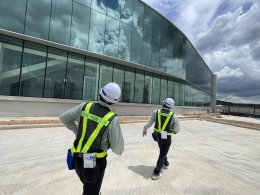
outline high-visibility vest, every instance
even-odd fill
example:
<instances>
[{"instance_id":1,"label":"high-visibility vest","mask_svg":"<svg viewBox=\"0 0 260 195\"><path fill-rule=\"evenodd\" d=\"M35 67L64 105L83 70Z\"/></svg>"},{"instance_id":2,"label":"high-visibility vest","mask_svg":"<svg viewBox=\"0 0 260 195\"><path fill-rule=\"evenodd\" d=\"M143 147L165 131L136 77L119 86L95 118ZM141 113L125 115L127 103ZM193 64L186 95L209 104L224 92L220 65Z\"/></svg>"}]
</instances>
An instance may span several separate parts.
<instances>
[{"instance_id":1,"label":"high-visibility vest","mask_svg":"<svg viewBox=\"0 0 260 195\"><path fill-rule=\"evenodd\" d=\"M101 158L105 157L107 153L101 149L102 136L106 130L110 123L116 115L115 113L111 111L107 108L97 103L95 103L89 102L84 105L81 114L78 134L73 146L72 145L71 152L74 153L96 153L96 158Z\"/></svg>"},{"instance_id":2,"label":"high-visibility vest","mask_svg":"<svg viewBox=\"0 0 260 195\"><path fill-rule=\"evenodd\" d=\"M163 132L161 131L166 131L167 133L167 135L172 135L171 122L174 113L165 109L158 109L157 112L156 119L155 123L154 130L155 131L159 133Z\"/></svg>"}]
</instances>

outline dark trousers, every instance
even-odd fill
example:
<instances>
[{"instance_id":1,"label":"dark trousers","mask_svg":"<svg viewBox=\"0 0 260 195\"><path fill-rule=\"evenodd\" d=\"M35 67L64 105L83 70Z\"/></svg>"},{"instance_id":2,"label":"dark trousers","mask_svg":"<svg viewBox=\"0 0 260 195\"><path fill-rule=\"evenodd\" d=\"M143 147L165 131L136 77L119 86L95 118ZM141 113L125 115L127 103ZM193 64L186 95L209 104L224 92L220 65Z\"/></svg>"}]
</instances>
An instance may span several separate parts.
<instances>
[{"instance_id":1,"label":"dark trousers","mask_svg":"<svg viewBox=\"0 0 260 195\"><path fill-rule=\"evenodd\" d=\"M96 167L94 168L84 168L83 165L83 158L79 157L74 157L74 162L75 170L80 179L83 184L83 195L97 195L99 194L102 183L103 178L104 176L105 170L107 163L106 158L102 158L96 159Z\"/></svg>"},{"instance_id":2,"label":"dark trousers","mask_svg":"<svg viewBox=\"0 0 260 195\"><path fill-rule=\"evenodd\" d=\"M169 150L171 143L171 136L167 136L167 139L161 139L160 134L158 137L158 145L160 150L159 159L158 157L156 168L154 170L154 174L157 175L159 174L163 166L164 165L168 166L169 164L168 160L167 159L167 154Z\"/></svg>"}]
</instances>

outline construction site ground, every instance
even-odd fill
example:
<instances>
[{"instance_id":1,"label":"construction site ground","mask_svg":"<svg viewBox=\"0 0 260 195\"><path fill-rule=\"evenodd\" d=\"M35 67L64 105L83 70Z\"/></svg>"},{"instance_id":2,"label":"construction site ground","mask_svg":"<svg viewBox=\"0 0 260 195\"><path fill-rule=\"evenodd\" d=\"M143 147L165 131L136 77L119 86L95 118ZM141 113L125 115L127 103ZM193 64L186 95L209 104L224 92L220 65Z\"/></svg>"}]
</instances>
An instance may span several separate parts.
<instances>
[{"instance_id":1,"label":"construction site ground","mask_svg":"<svg viewBox=\"0 0 260 195\"><path fill-rule=\"evenodd\" d=\"M148 137L142 138L142 130L145 123L141 121L147 119L147 117L141 120L135 118L121 123L122 130L125 141L125 150L122 156L117 156L109 150L107 159L108 163L102 187L102 195L127 195L194 194L253 194L258 195L260 191L260 131L207 121L201 118L196 119L182 116L180 133L172 137L172 144L168 156L170 163L169 169L164 171L163 177L156 181L150 180L159 152L157 144L151 139L152 127L148 132ZM64 127L53 127L19 129L19 124L16 129L0 130L0 194L46 195L82 194L82 185L74 171L68 171L66 164L66 153L75 138L74 134Z\"/></svg>"}]
</instances>

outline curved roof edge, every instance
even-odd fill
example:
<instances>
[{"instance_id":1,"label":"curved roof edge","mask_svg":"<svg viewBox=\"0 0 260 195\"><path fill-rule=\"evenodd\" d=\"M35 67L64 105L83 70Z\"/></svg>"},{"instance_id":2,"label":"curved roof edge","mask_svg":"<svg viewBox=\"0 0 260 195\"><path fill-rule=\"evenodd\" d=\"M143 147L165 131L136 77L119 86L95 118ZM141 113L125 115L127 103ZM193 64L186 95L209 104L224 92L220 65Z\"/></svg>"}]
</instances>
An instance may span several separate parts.
<instances>
[{"instance_id":1,"label":"curved roof edge","mask_svg":"<svg viewBox=\"0 0 260 195\"><path fill-rule=\"evenodd\" d=\"M180 27L178 27L171 21L155 9L149 5L145 2L141 0L137 0L153 10L154 11L169 22L170 23L178 30L180 31L178 32L181 32L189 42L194 49L206 65L206 66L210 71L213 75L214 74L211 69L210 69L208 65L205 61L201 56L200 54L194 46L190 40L184 33L183 31L178 28Z\"/></svg>"}]
</instances>

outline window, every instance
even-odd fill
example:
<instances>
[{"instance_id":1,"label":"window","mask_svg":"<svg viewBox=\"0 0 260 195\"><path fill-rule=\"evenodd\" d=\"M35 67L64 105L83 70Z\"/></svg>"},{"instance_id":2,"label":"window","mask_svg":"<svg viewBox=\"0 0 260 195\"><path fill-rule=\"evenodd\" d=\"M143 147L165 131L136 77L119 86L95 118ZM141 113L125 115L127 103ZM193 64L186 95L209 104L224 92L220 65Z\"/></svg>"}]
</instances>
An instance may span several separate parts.
<instances>
[{"instance_id":1,"label":"window","mask_svg":"<svg viewBox=\"0 0 260 195\"><path fill-rule=\"evenodd\" d=\"M144 103L148 103L148 104L152 103L152 85L153 87L152 82L152 74L151 74L147 72L145 72L145 84L144 88L143 101Z\"/></svg>"},{"instance_id":2,"label":"window","mask_svg":"<svg viewBox=\"0 0 260 195\"><path fill-rule=\"evenodd\" d=\"M152 48L152 37L148 34L144 34L143 38L142 53L142 64L144 64L146 66L151 66L151 56L152 50L151 52Z\"/></svg>"},{"instance_id":3,"label":"window","mask_svg":"<svg viewBox=\"0 0 260 195\"><path fill-rule=\"evenodd\" d=\"M143 3L139 2L141 1L135 0L134 3L133 18L133 26L137 28L138 30L142 30L143 28L143 21L144 7Z\"/></svg>"},{"instance_id":4,"label":"window","mask_svg":"<svg viewBox=\"0 0 260 195\"><path fill-rule=\"evenodd\" d=\"M161 81L160 86L161 84L160 89L160 102L158 103L162 103L164 99L165 100L168 96L168 91L167 80L162 78L161 77Z\"/></svg>"},{"instance_id":5,"label":"window","mask_svg":"<svg viewBox=\"0 0 260 195\"><path fill-rule=\"evenodd\" d=\"M65 93L65 99L82 99L82 92L83 82L84 64L84 57L80 55L70 53L68 57L67 71L67 75Z\"/></svg>"},{"instance_id":6,"label":"window","mask_svg":"<svg viewBox=\"0 0 260 195\"><path fill-rule=\"evenodd\" d=\"M105 61L101 61L100 71L100 75L99 88L100 89L105 85L110 82L112 82L113 70L113 63Z\"/></svg>"},{"instance_id":7,"label":"window","mask_svg":"<svg viewBox=\"0 0 260 195\"><path fill-rule=\"evenodd\" d=\"M157 39L153 38L152 41L152 56L151 63L151 67L158 69L159 69L160 52L160 41Z\"/></svg>"},{"instance_id":8,"label":"window","mask_svg":"<svg viewBox=\"0 0 260 195\"><path fill-rule=\"evenodd\" d=\"M44 39L48 40L49 26L50 18L51 4L51 0L28 0L27 4L27 8L25 30L25 34Z\"/></svg>"},{"instance_id":9,"label":"window","mask_svg":"<svg viewBox=\"0 0 260 195\"><path fill-rule=\"evenodd\" d=\"M92 0L91 4L91 8L100 12L104 14L106 14L106 10L107 2L109 0Z\"/></svg>"},{"instance_id":10,"label":"window","mask_svg":"<svg viewBox=\"0 0 260 195\"><path fill-rule=\"evenodd\" d=\"M82 49L87 50L88 40L89 28L90 12L90 8L89 8L78 3L73 2L72 24L71 29L71 34L70 45L74 47Z\"/></svg>"},{"instance_id":11,"label":"window","mask_svg":"<svg viewBox=\"0 0 260 195\"><path fill-rule=\"evenodd\" d=\"M143 103L144 101L144 71L138 70L136 70L135 88L135 95L134 102L139 103Z\"/></svg>"},{"instance_id":12,"label":"window","mask_svg":"<svg viewBox=\"0 0 260 195\"><path fill-rule=\"evenodd\" d=\"M88 100L97 100L97 95L99 94L98 87L99 70L100 64L100 60L94 58L88 57L87 56L85 63L85 68L83 88L83 99Z\"/></svg>"},{"instance_id":13,"label":"window","mask_svg":"<svg viewBox=\"0 0 260 195\"><path fill-rule=\"evenodd\" d=\"M135 69L128 67L126 67L125 72L125 80L124 84L123 101L126 102L134 102L134 97L135 81Z\"/></svg>"},{"instance_id":14,"label":"window","mask_svg":"<svg viewBox=\"0 0 260 195\"><path fill-rule=\"evenodd\" d=\"M60 50L52 48L51 47L48 51L47 65L45 83L44 97L53 98L63 98L64 90L65 75L67 59L67 52Z\"/></svg>"},{"instance_id":15,"label":"window","mask_svg":"<svg viewBox=\"0 0 260 195\"><path fill-rule=\"evenodd\" d=\"M120 87L123 95L124 92L124 87L123 89L124 85L124 66L123 66L116 64L114 66L113 81L113 82L117 83ZM122 97L121 95L119 102L120 100L121 102L123 98Z\"/></svg>"},{"instance_id":16,"label":"window","mask_svg":"<svg viewBox=\"0 0 260 195\"><path fill-rule=\"evenodd\" d=\"M122 22L121 21L120 25L119 46L119 52L118 57L121 59L125 60L130 61L131 42L131 39L132 27Z\"/></svg>"},{"instance_id":17,"label":"window","mask_svg":"<svg viewBox=\"0 0 260 195\"><path fill-rule=\"evenodd\" d=\"M46 63L47 55L47 47L29 42L25 42L24 47L23 59L22 66L21 85L21 89L20 96L39 97L43 97L43 92L44 80Z\"/></svg>"},{"instance_id":18,"label":"window","mask_svg":"<svg viewBox=\"0 0 260 195\"><path fill-rule=\"evenodd\" d=\"M61 1L52 1L52 9L51 16L50 29L49 40L55 42L61 43L62 44L69 45L70 29L71 23L72 5L72 1L70 0L63 0Z\"/></svg>"},{"instance_id":19,"label":"window","mask_svg":"<svg viewBox=\"0 0 260 195\"><path fill-rule=\"evenodd\" d=\"M121 0L121 21L128 24L132 25L133 13L133 0Z\"/></svg>"},{"instance_id":20,"label":"window","mask_svg":"<svg viewBox=\"0 0 260 195\"><path fill-rule=\"evenodd\" d=\"M132 30L132 36L131 53L131 62L140 63L141 63L141 59L142 45L142 31L138 30L134 28Z\"/></svg>"},{"instance_id":21,"label":"window","mask_svg":"<svg viewBox=\"0 0 260 195\"><path fill-rule=\"evenodd\" d=\"M120 10L121 0L107 0L107 15L116 19L120 19Z\"/></svg>"},{"instance_id":22,"label":"window","mask_svg":"<svg viewBox=\"0 0 260 195\"><path fill-rule=\"evenodd\" d=\"M152 103L155 104L159 104L160 102L160 80L159 76L154 76L153 79L153 90L152 95L153 93L152 98Z\"/></svg>"}]
</instances>

